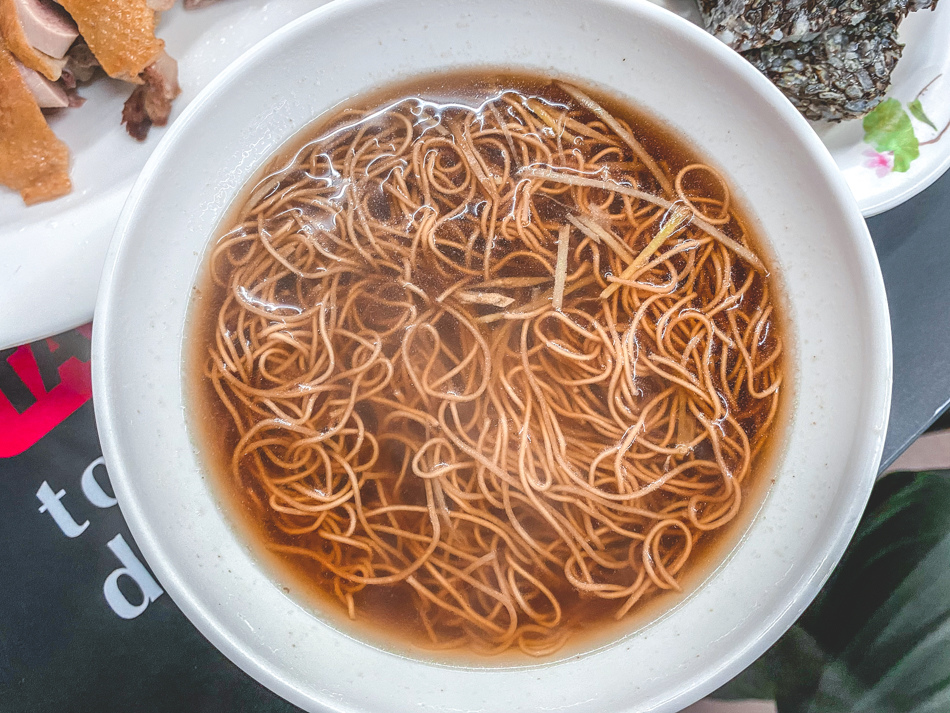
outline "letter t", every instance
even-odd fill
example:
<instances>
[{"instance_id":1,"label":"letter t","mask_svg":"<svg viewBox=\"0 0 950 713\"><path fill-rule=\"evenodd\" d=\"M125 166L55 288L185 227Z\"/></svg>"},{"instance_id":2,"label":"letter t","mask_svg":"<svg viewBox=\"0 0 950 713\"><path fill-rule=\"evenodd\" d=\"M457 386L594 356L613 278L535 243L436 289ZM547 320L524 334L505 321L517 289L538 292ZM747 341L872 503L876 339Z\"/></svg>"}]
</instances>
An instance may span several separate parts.
<instances>
[{"instance_id":1,"label":"letter t","mask_svg":"<svg viewBox=\"0 0 950 713\"><path fill-rule=\"evenodd\" d=\"M65 494L65 490L54 493L45 480L37 492L38 499L43 503L38 509L40 513L48 512L65 535L70 538L76 538L90 525L88 520L81 525L77 524L60 500Z\"/></svg>"}]
</instances>

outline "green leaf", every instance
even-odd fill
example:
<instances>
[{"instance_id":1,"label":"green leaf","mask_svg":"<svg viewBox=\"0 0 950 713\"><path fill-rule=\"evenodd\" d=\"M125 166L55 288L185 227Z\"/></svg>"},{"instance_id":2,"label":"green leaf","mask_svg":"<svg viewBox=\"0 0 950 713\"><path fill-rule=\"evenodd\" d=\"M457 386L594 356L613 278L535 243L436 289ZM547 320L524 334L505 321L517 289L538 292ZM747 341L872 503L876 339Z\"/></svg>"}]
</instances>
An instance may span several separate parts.
<instances>
[{"instance_id":1,"label":"green leaf","mask_svg":"<svg viewBox=\"0 0 950 713\"><path fill-rule=\"evenodd\" d=\"M780 713L945 713L950 710L950 471L892 474L878 483L855 536L839 566L814 603L789 632L753 666L713 695L724 698L755 697L774 698Z\"/></svg>"},{"instance_id":2,"label":"green leaf","mask_svg":"<svg viewBox=\"0 0 950 713\"><path fill-rule=\"evenodd\" d=\"M937 130L937 126L932 121L926 114L923 109L920 99L918 98L909 103L908 106L910 112L915 118L931 127L932 129Z\"/></svg>"},{"instance_id":3,"label":"green leaf","mask_svg":"<svg viewBox=\"0 0 950 713\"><path fill-rule=\"evenodd\" d=\"M894 152L894 172L905 172L909 169L911 162L919 156L919 145L910 118L899 101L895 99L887 99L864 117L863 124L865 135L864 140L880 152Z\"/></svg>"}]
</instances>

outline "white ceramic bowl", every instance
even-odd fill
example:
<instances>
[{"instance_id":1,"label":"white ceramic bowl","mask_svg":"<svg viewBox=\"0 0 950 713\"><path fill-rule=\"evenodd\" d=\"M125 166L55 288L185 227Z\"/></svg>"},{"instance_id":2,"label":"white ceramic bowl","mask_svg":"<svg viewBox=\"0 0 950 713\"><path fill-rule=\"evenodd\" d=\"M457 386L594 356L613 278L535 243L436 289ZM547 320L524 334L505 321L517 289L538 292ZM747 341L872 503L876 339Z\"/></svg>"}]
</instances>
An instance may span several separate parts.
<instances>
[{"instance_id":1,"label":"white ceramic bowl","mask_svg":"<svg viewBox=\"0 0 950 713\"><path fill-rule=\"evenodd\" d=\"M256 679L305 709L339 711L479 711L503 713L568 709L574 712L675 711L712 690L759 656L801 614L840 557L866 503L880 459L889 408L891 356L888 316L880 271L862 217L828 153L806 123L774 87L735 54L696 27L646 2L615 0L342 0L308 14L255 47L207 88L168 132L143 171L122 214L111 249L96 314L93 363L96 410L104 454L123 513L150 566L183 612L223 652ZM210 237L235 194L282 143L323 111L357 93L398 78L446 68L488 64L539 69L582 78L630 99L666 120L727 174L761 224L785 283L791 321L796 401L770 493L738 546L708 579L663 618L598 650L563 660L522 668L447 667L387 652L347 636L287 596L256 562L203 474L186 426L182 347L189 296Z\"/></svg>"}]
</instances>

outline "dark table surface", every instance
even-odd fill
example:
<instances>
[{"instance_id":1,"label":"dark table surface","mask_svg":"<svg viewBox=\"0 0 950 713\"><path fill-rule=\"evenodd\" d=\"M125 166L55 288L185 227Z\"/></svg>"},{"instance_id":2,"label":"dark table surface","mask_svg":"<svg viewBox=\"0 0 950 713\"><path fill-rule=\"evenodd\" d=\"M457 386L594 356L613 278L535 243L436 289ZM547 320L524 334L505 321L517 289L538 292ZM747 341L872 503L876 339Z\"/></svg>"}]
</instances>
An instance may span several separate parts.
<instances>
[{"instance_id":1,"label":"dark table surface","mask_svg":"<svg viewBox=\"0 0 950 713\"><path fill-rule=\"evenodd\" d=\"M148 578L147 569L134 569L141 559L118 507L113 504L96 432L89 379L89 328L0 353L0 585L0 713L155 713L193 711L204 713L289 713L298 710L257 684L217 652L190 624L164 593L145 601L131 571ZM950 282L950 173L922 195L869 223L881 261L890 305L894 347L894 396L882 468L892 462L950 403L950 319L946 313ZM123 596L138 612L133 618L121 618L104 595L110 581L117 582ZM73 522L67 527L55 520L40 496L56 499ZM117 540L130 546L119 559Z\"/></svg>"},{"instance_id":2,"label":"dark table surface","mask_svg":"<svg viewBox=\"0 0 950 713\"><path fill-rule=\"evenodd\" d=\"M888 298L892 329L894 364L892 407L882 462L882 470L895 460L950 404L950 172L921 194L893 210L867 221L880 260Z\"/></svg>"}]
</instances>

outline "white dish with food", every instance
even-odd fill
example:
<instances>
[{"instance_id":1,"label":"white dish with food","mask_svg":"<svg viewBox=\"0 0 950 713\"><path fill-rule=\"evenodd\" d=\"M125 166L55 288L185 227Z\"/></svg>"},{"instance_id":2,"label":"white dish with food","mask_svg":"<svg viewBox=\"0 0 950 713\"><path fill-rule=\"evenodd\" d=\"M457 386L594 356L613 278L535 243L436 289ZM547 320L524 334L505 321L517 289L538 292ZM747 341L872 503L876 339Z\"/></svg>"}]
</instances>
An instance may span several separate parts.
<instances>
[{"instance_id":1,"label":"white dish with food","mask_svg":"<svg viewBox=\"0 0 950 713\"><path fill-rule=\"evenodd\" d=\"M878 133L869 136L861 119L836 124L814 124L815 129L831 153L850 186L864 215L870 217L899 206L929 187L950 168L950 89L950 5L941 3L934 10L911 14L900 26L900 41L905 44L904 53L893 74L893 83L887 94L889 120L901 127L892 147L879 150L873 143ZM895 156L900 151L907 151L910 159L905 171ZM919 102L921 114L914 114L914 102Z\"/></svg>"},{"instance_id":2,"label":"white dish with food","mask_svg":"<svg viewBox=\"0 0 950 713\"><path fill-rule=\"evenodd\" d=\"M400 711L416 705L432 709L642 711L677 711L727 681L765 651L809 604L843 552L867 501L880 462L890 401L891 356L888 314L881 273L863 219L831 157L808 125L769 82L714 38L652 4L606 0L550 4L539 0L515 5L501 0L393 2L349 0L322 8L285 27L229 68L184 112L149 160L122 214L109 255L98 304L93 363L98 426L116 494L136 541L164 588L203 634L251 676L305 710ZM765 499L722 562L661 615L572 654L513 666L478 657L449 666L438 656L386 647L347 628L325 609L311 606L262 563L223 500L192 429L187 350L193 294L209 248L236 197L292 136L332 108L376 87L427 73L489 65L573 78L639 105L687 139L725 175L758 225L784 287L791 350L786 357L795 395Z\"/></svg>"},{"instance_id":3,"label":"white dish with food","mask_svg":"<svg viewBox=\"0 0 950 713\"><path fill-rule=\"evenodd\" d=\"M0 187L0 242L5 258L0 266L0 299L5 307L0 313L0 348L17 345L62 332L91 320L104 258L115 223L134 181L165 130L155 126L144 143L132 139L121 124L122 109L131 91L131 85L101 76L79 90L87 103L76 109L63 109L49 118L51 128L70 150L72 193L53 201L26 207L17 193ZM224 2L186 12L179 3L163 15L157 31L169 54L178 60L182 93L172 105L172 122L200 90L246 49L281 26L322 3L312 0L282 0L275 2L244 0L239 3Z\"/></svg>"},{"instance_id":4,"label":"white dish with food","mask_svg":"<svg viewBox=\"0 0 950 713\"><path fill-rule=\"evenodd\" d=\"M101 78L80 91L88 101L80 110L63 110L49 119L52 127L71 149L73 193L50 203L26 207L14 192L0 188L0 242L7 257L0 271L0 297L7 306L0 318L0 348L21 344L74 327L91 320L98 281L110 234L134 179L164 130L157 127L142 145L131 139L119 124L121 109L130 91L127 85ZM950 10L944 2L933 12L915 12L900 25L901 41L907 44L889 95L907 104L914 99L926 83L942 74L923 99L924 108L938 130L912 119L921 143L920 154L907 172L895 171L893 155L865 143L861 121L814 125L847 179L865 216L875 215L913 197L936 180L950 165L948 141L933 141L950 116L940 85L950 76L950 46L944 40L950 27ZM239 3L223 3L185 12L178 4L162 16L157 35L166 41L169 54L179 60L182 93L173 106L172 119L209 81L245 49L282 25L319 5L324 1L278 0L271 2L246 1ZM701 19L694 0L656 0L658 4L701 26Z\"/></svg>"},{"instance_id":5,"label":"white dish with food","mask_svg":"<svg viewBox=\"0 0 950 713\"><path fill-rule=\"evenodd\" d=\"M903 45L899 60L892 71L884 100L889 105L875 112L869 120L864 117L850 118L839 122L813 121L812 126L824 142L847 181L865 217L871 217L902 204L930 186L950 168L950 139L945 132L950 122L950 94L946 89L950 80L950 8L946 2L896 0L885 4L893 8L902 4L917 9L898 22L897 40ZM694 0L660 0L659 4L702 27L703 19ZM728 5L731 13L742 9L743 3ZM886 3L866 3L869 8L882 6ZM808 7L803 7L800 12L809 13Z\"/></svg>"}]
</instances>

